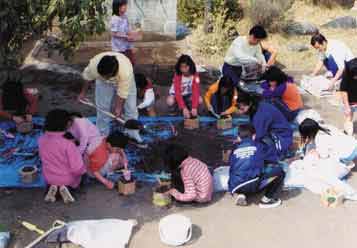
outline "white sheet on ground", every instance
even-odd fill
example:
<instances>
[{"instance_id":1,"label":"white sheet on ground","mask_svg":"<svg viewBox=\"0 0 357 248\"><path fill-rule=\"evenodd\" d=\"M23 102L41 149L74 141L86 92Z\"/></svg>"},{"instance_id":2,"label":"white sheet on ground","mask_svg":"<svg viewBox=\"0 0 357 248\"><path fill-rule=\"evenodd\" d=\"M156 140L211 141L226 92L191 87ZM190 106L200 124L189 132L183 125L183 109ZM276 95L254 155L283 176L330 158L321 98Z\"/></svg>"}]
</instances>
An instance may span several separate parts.
<instances>
[{"instance_id":1,"label":"white sheet on ground","mask_svg":"<svg viewBox=\"0 0 357 248\"><path fill-rule=\"evenodd\" d=\"M325 159L319 159L312 156L306 156L303 160L299 160L292 162L288 168L284 184L285 184L285 187L303 187L307 189L316 194L320 194L330 188L334 188L346 195L354 194L355 190L347 183L341 179L345 177L349 172L345 165L341 163L335 159L331 158Z\"/></svg>"},{"instance_id":2,"label":"white sheet on ground","mask_svg":"<svg viewBox=\"0 0 357 248\"><path fill-rule=\"evenodd\" d=\"M68 238L71 242L84 248L96 248L100 247L107 248L125 248L129 241L133 228L136 224L136 220L130 220L126 221L117 219L105 219L101 220L89 220L72 222L68 224L68 230L67 234Z\"/></svg>"},{"instance_id":3,"label":"white sheet on ground","mask_svg":"<svg viewBox=\"0 0 357 248\"><path fill-rule=\"evenodd\" d=\"M311 94L317 97L319 97L328 96L332 94L331 91L328 91L330 84L330 80L324 76L320 75L321 76L310 76L304 75L302 78L301 83L301 87Z\"/></svg>"},{"instance_id":4,"label":"white sheet on ground","mask_svg":"<svg viewBox=\"0 0 357 248\"><path fill-rule=\"evenodd\" d=\"M229 170L231 168L228 166L223 166L215 169L213 174L214 186L214 192L221 192L228 191Z\"/></svg>"},{"instance_id":5,"label":"white sheet on ground","mask_svg":"<svg viewBox=\"0 0 357 248\"><path fill-rule=\"evenodd\" d=\"M301 110L298 114L295 120L298 124L301 124L305 119L309 118L314 120L319 123L323 122L323 118L321 116L316 110L312 109L304 109L306 110Z\"/></svg>"}]
</instances>

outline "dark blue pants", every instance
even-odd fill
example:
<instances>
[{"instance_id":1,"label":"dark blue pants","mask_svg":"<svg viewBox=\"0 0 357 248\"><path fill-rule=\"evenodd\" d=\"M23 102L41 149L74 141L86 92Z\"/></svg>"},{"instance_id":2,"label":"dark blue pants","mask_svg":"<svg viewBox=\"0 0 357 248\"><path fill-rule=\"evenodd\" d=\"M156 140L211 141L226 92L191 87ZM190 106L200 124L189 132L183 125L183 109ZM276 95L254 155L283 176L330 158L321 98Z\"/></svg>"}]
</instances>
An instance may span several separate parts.
<instances>
[{"instance_id":1,"label":"dark blue pants","mask_svg":"<svg viewBox=\"0 0 357 248\"><path fill-rule=\"evenodd\" d=\"M221 102L221 106L219 106L218 101L218 96L215 94L214 94L211 99L211 105L213 108L215 112L215 113L220 114L228 109L231 105L231 100L226 96L222 96Z\"/></svg>"},{"instance_id":2,"label":"dark blue pants","mask_svg":"<svg viewBox=\"0 0 357 248\"><path fill-rule=\"evenodd\" d=\"M333 75L335 78L335 74L336 76L338 70L338 66L333 57L331 55L323 61L324 65L328 71L330 71Z\"/></svg>"},{"instance_id":3,"label":"dark blue pants","mask_svg":"<svg viewBox=\"0 0 357 248\"><path fill-rule=\"evenodd\" d=\"M230 78L233 82L235 87L237 87L240 81L242 72L242 66L233 66L226 63L224 63L222 70L223 76L226 76Z\"/></svg>"},{"instance_id":4,"label":"dark blue pants","mask_svg":"<svg viewBox=\"0 0 357 248\"><path fill-rule=\"evenodd\" d=\"M265 171L261 177L257 180L245 185L238 189L235 193L252 194L258 193L264 190L266 191L265 196L269 198L274 198L281 187L283 183L285 177L285 173L282 168L277 166L273 166L273 167L266 168Z\"/></svg>"}]
</instances>

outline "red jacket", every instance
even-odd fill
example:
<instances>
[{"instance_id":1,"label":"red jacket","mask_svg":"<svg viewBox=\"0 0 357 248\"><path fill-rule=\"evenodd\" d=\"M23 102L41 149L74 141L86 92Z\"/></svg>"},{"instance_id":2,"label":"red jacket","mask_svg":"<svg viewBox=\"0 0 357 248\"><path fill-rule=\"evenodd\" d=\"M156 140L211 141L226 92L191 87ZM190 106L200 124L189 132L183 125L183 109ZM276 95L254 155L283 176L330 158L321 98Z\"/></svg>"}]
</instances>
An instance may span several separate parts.
<instances>
[{"instance_id":1,"label":"red jacket","mask_svg":"<svg viewBox=\"0 0 357 248\"><path fill-rule=\"evenodd\" d=\"M181 89L182 76L180 75L175 74L173 81L174 85L175 95L176 101L180 109L183 109L187 107L184 102L182 94ZM197 109L199 105L200 87L200 79L198 74L194 74L196 75L193 75L192 88L192 95L191 99L192 103L192 109Z\"/></svg>"}]
</instances>

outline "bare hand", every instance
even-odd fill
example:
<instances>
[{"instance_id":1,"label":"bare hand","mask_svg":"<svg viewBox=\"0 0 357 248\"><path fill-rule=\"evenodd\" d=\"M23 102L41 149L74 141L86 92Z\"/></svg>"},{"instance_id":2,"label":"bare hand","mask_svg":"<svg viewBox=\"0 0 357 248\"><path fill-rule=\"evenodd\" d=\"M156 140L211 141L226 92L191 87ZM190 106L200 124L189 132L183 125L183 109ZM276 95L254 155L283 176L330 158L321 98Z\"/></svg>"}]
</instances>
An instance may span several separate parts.
<instances>
[{"instance_id":1,"label":"bare hand","mask_svg":"<svg viewBox=\"0 0 357 248\"><path fill-rule=\"evenodd\" d=\"M26 116L26 121L28 122L32 122L32 115L28 114Z\"/></svg>"},{"instance_id":2,"label":"bare hand","mask_svg":"<svg viewBox=\"0 0 357 248\"><path fill-rule=\"evenodd\" d=\"M183 112L184 118L189 119L191 116L189 111L186 107L184 110L183 108Z\"/></svg>"},{"instance_id":3,"label":"bare hand","mask_svg":"<svg viewBox=\"0 0 357 248\"><path fill-rule=\"evenodd\" d=\"M114 113L116 117L120 118L122 114L122 107L119 107L115 108L115 109Z\"/></svg>"},{"instance_id":4,"label":"bare hand","mask_svg":"<svg viewBox=\"0 0 357 248\"><path fill-rule=\"evenodd\" d=\"M198 113L197 109L192 109L191 113L193 117L197 117Z\"/></svg>"},{"instance_id":5,"label":"bare hand","mask_svg":"<svg viewBox=\"0 0 357 248\"><path fill-rule=\"evenodd\" d=\"M19 124L25 121L26 120L22 117L18 116L13 116L13 118L12 118L15 123L18 124Z\"/></svg>"},{"instance_id":6,"label":"bare hand","mask_svg":"<svg viewBox=\"0 0 357 248\"><path fill-rule=\"evenodd\" d=\"M77 100L77 101L81 102L79 101L84 101L86 97L84 93L82 92L78 95Z\"/></svg>"},{"instance_id":7,"label":"bare hand","mask_svg":"<svg viewBox=\"0 0 357 248\"><path fill-rule=\"evenodd\" d=\"M110 181L107 181L105 184L105 186L108 188L106 189L112 190L114 187L114 183Z\"/></svg>"}]
</instances>

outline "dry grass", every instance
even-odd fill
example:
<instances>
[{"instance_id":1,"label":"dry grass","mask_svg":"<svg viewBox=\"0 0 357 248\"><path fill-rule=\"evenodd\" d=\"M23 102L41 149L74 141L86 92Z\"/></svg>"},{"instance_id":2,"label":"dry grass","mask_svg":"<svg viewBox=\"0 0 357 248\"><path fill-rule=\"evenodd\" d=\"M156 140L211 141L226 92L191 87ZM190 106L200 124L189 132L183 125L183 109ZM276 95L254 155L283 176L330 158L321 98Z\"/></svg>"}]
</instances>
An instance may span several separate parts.
<instances>
[{"instance_id":1,"label":"dry grass","mask_svg":"<svg viewBox=\"0 0 357 248\"><path fill-rule=\"evenodd\" d=\"M316 51L309 46L310 42L310 36L287 36L280 33L270 35L269 40L271 43L279 49L278 61L286 67L286 70L300 71L304 71L308 72L312 70L317 60L316 55ZM298 21L307 21L315 24L319 26L337 17L351 14L351 11L338 7L331 9L311 5L307 5L302 1L295 1L294 6L288 11L289 18ZM320 28L320 32L324 34L329 39L337 39L343 41L352 49L353 53L357 55L357 45L356 40L357 34L357 30L328 29ZM204 64L210 64L216 66L221 66L223 62L223 57L225 52L220 52L212 56L207 56L198 53L194 46L193 49L194 58L199 58L197 63ZM237 24L237 30L242 35L246 35L251 27L251 22L249 18L245 18ZM288 44L304 44L308 45L310 49L308 51L300 52L293 52L288 50ZM196 36L194 35L189 37L189 43L191 44L195 43L193 40Z\"/></svg>"}]
</instances>

